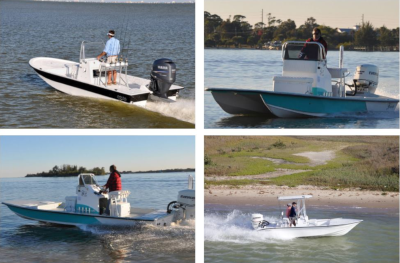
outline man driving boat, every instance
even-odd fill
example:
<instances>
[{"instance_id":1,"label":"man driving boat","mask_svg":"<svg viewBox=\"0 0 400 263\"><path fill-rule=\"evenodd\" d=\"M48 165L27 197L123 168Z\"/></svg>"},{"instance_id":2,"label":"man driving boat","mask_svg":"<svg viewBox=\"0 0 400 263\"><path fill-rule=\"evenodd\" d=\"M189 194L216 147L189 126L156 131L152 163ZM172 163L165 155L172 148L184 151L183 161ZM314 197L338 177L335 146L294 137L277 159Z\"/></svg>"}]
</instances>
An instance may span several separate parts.
<instances>
[{"instance_id":1,"label":"man driving boat","mask_svg":"<svg viewBox=\"0 0 400 263\"><path fill-rule=\"evenodd\" d=\"M107 35L109 39L106 43L105 47L102 53L98 56L97 57L98 61L102 57L106 55L107 55L107 59L106 63L113 64L117 63L117 59L120 52L120 44L119 40L114 37L115 35L115 31L111 29ZM107 85L116 84L118 83L116 82L117 76L117 72L118 71L115 70L111 71L107 71L108 79ZM113 76L113 82L112 79L112 74Z\"/></svg>"},{"instance_id":2,"label":"man driving boat","mask_svg":"<svg viewBox=\"0 0 400 263\"><path fill-rule=\"evenodd\" d=\"M317 60L318 58L318 47L317 45L309 44L305 44L301 51L299 55L299 59L304 59ZM322 38L320 29L316 27L315 26L312 33L313 37L306 40L306 42L316 42L320 43L324 46L325 50L325 53L323 54L323 58L325 58L327 54L327 50L328 46L326 41Z\"/></svg>"},{"instance_id":3,"label":"man driving boat","mask_svg":"<svg viewBox=\"0 0 400 263\"><path fill-rule=\"evenodd\" d=\"M109 189L109 192L122 190L121 176L119 172L117 170L115 165L111 165L110 168L110 176L107 182L102 188ZM107 193L107 191L102 192L105 193Z\"/></svg>"}]
</instances>

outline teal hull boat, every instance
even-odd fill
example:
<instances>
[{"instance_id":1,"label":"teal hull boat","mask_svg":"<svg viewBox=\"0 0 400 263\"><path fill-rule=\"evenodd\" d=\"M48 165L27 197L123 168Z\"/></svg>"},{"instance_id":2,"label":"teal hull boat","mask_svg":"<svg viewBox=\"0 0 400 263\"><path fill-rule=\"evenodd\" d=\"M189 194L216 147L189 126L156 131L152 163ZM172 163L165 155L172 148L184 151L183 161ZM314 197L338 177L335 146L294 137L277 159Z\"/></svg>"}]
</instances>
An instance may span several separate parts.
<instances>
[{"instance_id":1,"label":"teal hull boat","mask_svg":"<svg viewBox=\"0 0 400 263\"><path fill-rule=\"evenodd\" d=\"M313 117L322 117L336 114L353 113L378 112L398 111L398 106L399 100L370 94L369 97L360 96L336 97L327 97L304 94L299 94L281 93L270 91L238 89L212 88L205 89L211 92L215 100L226 113L237 115L257 115L261 114L269 117L290 118Z\"/></svg>"}]
</instances>

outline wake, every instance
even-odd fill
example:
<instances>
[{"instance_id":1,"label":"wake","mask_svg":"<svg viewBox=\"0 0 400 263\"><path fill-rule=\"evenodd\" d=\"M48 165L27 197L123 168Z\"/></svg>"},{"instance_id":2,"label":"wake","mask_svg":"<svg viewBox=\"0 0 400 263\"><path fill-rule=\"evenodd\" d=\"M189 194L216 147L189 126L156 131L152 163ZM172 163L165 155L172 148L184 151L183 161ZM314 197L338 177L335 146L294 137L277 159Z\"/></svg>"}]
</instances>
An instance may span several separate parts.
<instances>
[{"instance_id":1,"label":"wake","mask_svg":"<svg viewBox=\"0 0 400 263\"><path fill-rule=\"evenodd\" d=\"M147 102L146 109L162 114L166 116L175 118L182 121L188 122L194 124L195 122L195 105L194 100L179 98L176 102L172 103L154 102Z\"/></svg>"}]
</instances>

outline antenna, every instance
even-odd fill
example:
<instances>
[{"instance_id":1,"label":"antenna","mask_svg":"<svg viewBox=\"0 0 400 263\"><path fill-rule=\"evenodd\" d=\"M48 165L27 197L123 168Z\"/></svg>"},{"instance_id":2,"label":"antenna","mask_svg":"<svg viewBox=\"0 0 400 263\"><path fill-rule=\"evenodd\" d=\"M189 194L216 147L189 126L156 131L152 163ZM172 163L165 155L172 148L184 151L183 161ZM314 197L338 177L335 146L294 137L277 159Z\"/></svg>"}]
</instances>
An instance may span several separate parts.
<instances>
[{"instance_id":1,"label":"antenna","mask_svg":"<svg viewBox=\"0 0 400 263\"><path fill-rule=\"evenodd\" d=\"M364 23L364 14L362 14L362 26Z\"/></svg>"},{"instance_id":2,"label":"antenna","mask_svg":"<svg viewBox=\"0 0 400 263\"><path fill-rule=\"evenodd\" d=\"M263 17L263 8L262 11L261 15L262 21L261 20L262 24L263 29L264 28Z\"/></svg>"}]
</instances>

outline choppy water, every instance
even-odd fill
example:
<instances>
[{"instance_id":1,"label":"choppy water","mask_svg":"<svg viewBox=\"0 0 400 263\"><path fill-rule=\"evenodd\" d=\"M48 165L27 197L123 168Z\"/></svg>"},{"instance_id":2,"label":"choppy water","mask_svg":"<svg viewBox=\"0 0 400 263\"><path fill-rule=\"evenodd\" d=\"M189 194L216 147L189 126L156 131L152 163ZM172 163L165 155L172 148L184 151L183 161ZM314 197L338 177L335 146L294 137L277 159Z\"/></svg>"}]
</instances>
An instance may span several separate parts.
<instances>
[{"instance_id":1,"label":"choppy water","mask_svg":"<svg viewBox=\"0 0 400 263\"><path fill-rule=\"evenodd\" d=\"M195 4L114 4L17 1L0 1L0 35L1 39L0 52L2 60L0 68L0 128L173 128L177 127L186 128L194 128L195 68ZM130 40L129 69L128 74L148 79L153 61L164 56L170 58L177 64L177 77L176 84L187 88L180 93L181 101L168 107L164 105L149 105L151 111L118 102L72 96L60 93L42 81L27 63L31 58L43 56L78 61L81 41L107 41L106 33L111 29L116 30L116 37L125 42L126 49Z\"/></svg>"},{"instance_id":2,"label":"choppy water","mask_svg":"<svg viewBox=\"0 0 400 263\"><path fill-rule=\"evenodd\" d=\"M128 228L115 228L103 226L93 227L66 227L57 225L41 223L21 218L13 213L5 205L0 205L0 262L194 262L195 256L195 237L194 222L181 226L158 228L154 227ZM162 174L122 174L122 188L130 191L129 202L135 207L166 209L168 202L176 200L178 191L187 188L187 173L166 173ZM63 201L66 196L74 195L77 183L77 178L0 178L1 201L17 199L24 199L54 201ZM97 180L100 185L104 184L109 176L97 176Z\"/></svg>"},{"instance_id":3,"label":"choppy water","mask_svg":"<svg viewBox=\"0 0 400 263\"><path fill-rule=\"evenodd\" d=\"M361 208L318 207L308 206L307 213L310 218L334 218L338 217L360 219L364 220L346 235L339 237L331 237L288 239L282 236L271 236L267 233L254 231L250 223L251 214L255 212L261 212L266 220L274 221L279 217L279 211L277 207L254 206L238 207L215 205L205 205L205 262L296 262L300 263L319 262L399 262L399 217L398 210L394 211L383 209L366 210Z\"/></svg>"},{"instance_id":4,"label":"choppy water","mask_svg":"<svg viewBox=\"0 0 400 263\"><path fill-rule=\"evenodd\" d=\"M215 49L205 49L205 87L259 89L272 90L272 80L273 76L282 74L282 66L281 51L259 50L237 50ZM234 116L223 111L215 101L210 92L205 92L205 128L394 128L399 129L399 111L392 114L384 113L370 114L338 115L327 118L293 119L272 119L256 116ZM399 54L395 52L363 52L345 51L344 58L344 67L348 68L351 73L348 79L353 76L357 65L369 63L377 65L380 69L378 94L395 98L399 98ZM338 67L338 51L328 51L328 67Z\"/></svg>"}]
</instances>

